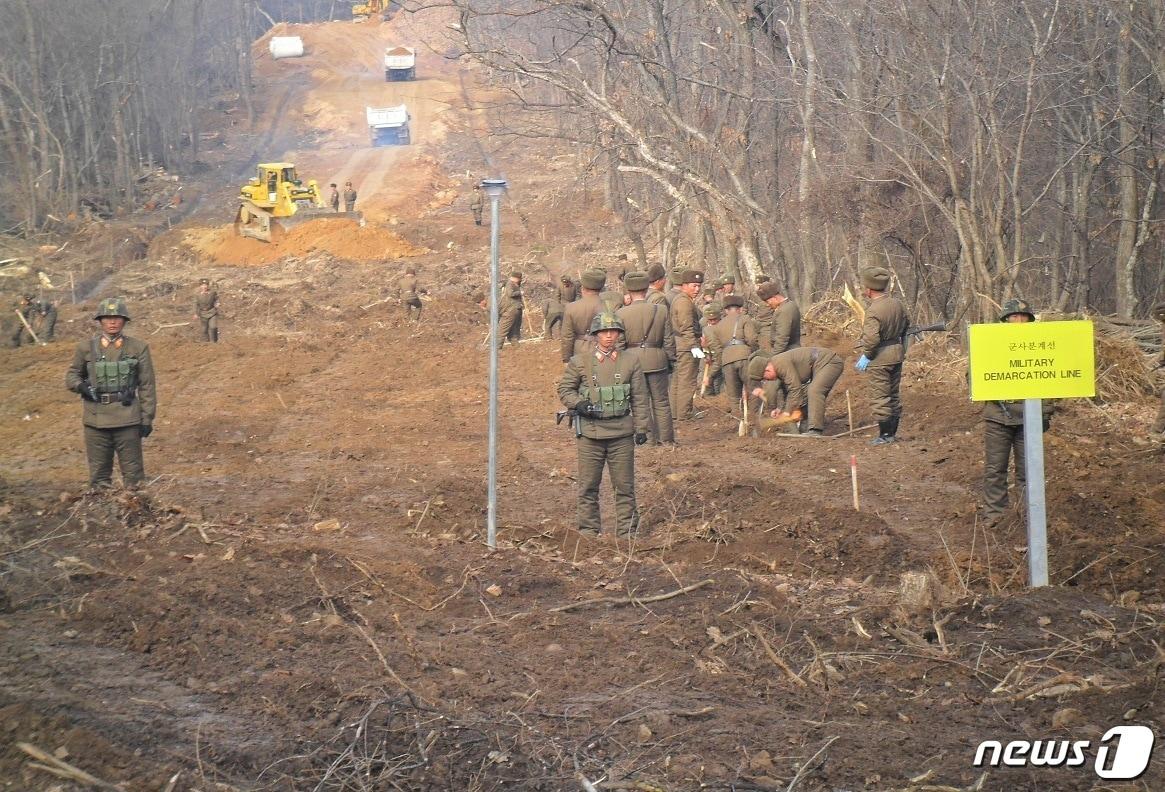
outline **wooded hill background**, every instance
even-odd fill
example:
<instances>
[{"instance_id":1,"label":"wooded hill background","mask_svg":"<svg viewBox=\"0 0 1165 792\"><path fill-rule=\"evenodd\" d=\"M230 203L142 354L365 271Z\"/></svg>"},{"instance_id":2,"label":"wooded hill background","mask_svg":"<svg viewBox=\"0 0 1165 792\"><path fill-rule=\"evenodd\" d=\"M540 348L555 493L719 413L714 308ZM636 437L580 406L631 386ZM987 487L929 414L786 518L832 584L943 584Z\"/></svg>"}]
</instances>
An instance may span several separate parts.
<instances>
[{"instance_id":1,"label":"wooded hill background","mask_svg":"<svg viewBox=\"0 0 1165 792\"><path fill-rule=\"evenodd\" d=\"M461 18L449 34L506 92L499 112L512 136L546 135L574 142L592 176L600 177L638 262L691 263L751 277L764 268L802 300L852 281L862 265L890 265L921 317L991 318L1001 300L1018 293L1044 308L1142 316L1165 295L1165 213L1159 193L1165 164L1165 5L1157 0L749 0L438 0L404 3L406 12L429 6L454 7ZM0 199L0 231L32 235L87 206L105 212L134 205L136 179L157 166L188 172L199 159L199 113L214 105L237 106L245 117L253 104L249 43L274 22L348 18L350 3L267 0L106 0L81 17L35 0L11 0L0 7L0 173L10 186Z\"/></svg>"}]
</instances>

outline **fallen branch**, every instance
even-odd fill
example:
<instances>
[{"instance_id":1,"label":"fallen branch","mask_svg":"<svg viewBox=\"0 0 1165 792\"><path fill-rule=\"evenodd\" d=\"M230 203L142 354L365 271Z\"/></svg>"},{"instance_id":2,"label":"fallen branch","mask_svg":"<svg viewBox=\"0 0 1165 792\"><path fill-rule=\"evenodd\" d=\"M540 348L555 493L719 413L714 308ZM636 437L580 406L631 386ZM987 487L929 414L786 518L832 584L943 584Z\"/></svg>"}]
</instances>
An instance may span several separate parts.
<instances>
[{"instance_id":1,"label":"fallen branch","mask_svg":"<svg viewBox=\"0 0 1165 792\"><path fill-rule=\"evenodd\" d=\"M624 605L629 604L651 603L666 600L701 588L714 582L714 579L706 579L696 583L665 593L648 597L625 597L619 598L607 597L581 601L551 608L548 612L563 612L598 604Z\"/></svg>"},{"instance_id":2,"label":"fallen branch","mask_svg":"<svg viewBox=\"0 0 1165 792\"><path fill-rule=\"evenodd\" d=\"M785 660L778 655L768 642L762 633L760 627L754 623L751 626L751 632L758 640L761 644L766 654L769 658L793 683L802 688L807 687L806 681L797 674L788 664Z\"/></svg>"},{"instance_id":3,"label":"fallen branch","mask_svg":"<svg viewBox=\"0 0 1165 792\"><path fill-rule=\"evenodd\" d=\"M106 782L28 743L19 742L15 745L19 750L39 761L28 764L29 767L47 772L58 777L74 781L81 784L113 792L124 792L122 787Z\"/></svg>"},{"instance_id":4,"label":"fallen branch","mask_svg":"<svg viewBox=\"0 0 1165 792\"><path fill-rule=\"evenodd\" d=\"M158 326L151 334L152 335L164 329L169 329L179 327L188 326L193 323L189 321L184 322L163 324Z\"/></svg>"},{"instance_id":5,"label":"fallen branch","mask_svg":"<svg viewBox=\"0 0 1165 792\"><path fill-rule=\"evenodd\" d=\"M792 792L798 783L810 770L816 766L816 760L840 737L834 736L827 741L810 759L801 765L796 774L786 788L785 792Z\"/></svg>"}]
</instances>

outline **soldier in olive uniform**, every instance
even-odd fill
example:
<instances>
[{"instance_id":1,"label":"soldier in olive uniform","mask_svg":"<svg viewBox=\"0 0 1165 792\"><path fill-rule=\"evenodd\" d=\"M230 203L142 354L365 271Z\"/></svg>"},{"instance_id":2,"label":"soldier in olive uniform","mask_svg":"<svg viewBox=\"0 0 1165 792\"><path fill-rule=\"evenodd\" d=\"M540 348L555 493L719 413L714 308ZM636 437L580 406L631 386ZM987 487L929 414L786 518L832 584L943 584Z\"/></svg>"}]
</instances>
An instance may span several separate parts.
<instances>
[{"instance_id":1,"label":"soldier in olive uniform","mask_svg":"<svg viewBox=\"0 0 1165 792\"><path fill-rule=\"evenodd\" d=\"M722 300L723 312L722 318L710 328L705 328L705 337L708 343L710 366L706 377L715 377L717 373L723 374L724 390L730 406L742 399L747 375L745 368L748 358L760 345L754 321L743 312L744 299L731 293Z\"/></svg>"},{"instance_id":2,"label":"soldier in olive uniform","mask_svg":"<svg viewBox=\"0 0 1165 792\"><path fill-rule=\"evenodd\" d=\"M883 267L871 267L862 271L861 276L864 294L870 301L856 349L862 353L854 368L868 374L873 416L879 423L879 436L870 443L877 445L895 442L901 414L900 391L902 368L905 355L905 335L909 325L909 316L905 305L887 292L891 278L891 272Z\"/></svg>"},{"instance_id":3,"label":"soldier in olive uniform","mask_svg":"<svg viewBox=\"0 0 1165 792\"><path fill-rule=\"evenodd\" d=\"M714 371L715 361L709 338L711 331L722 320L722 308L719 302L714 301L700 309L701 325L701 336L699 340L699 346L703 355L698 366L700 387L699 392L701 396L713 396L721 393L724 379L721 371Z\"/></svg>"},{"instance_id":4,"label":"soldier in olive uniform","mask_svg":"<svg viewBox=\"0 0 1165 792\"><path fill-rule=\"evenodd\" d=\"M665 304L648 300L649 277L647 273L635 271L626 275L624 284L632 303L619 309L617 315L623 323L626 353L637 358L644 372L651 411L650 429L654 445L675 444L674 426L668 397L670 370L676 360L675 342L671 328L669 311Z\"/></svg>"},{"instance_id":5,"label":"soldier in olive uniform","mask_svg":"<svg viewBox=\"0 0 1165 792\"><path fill-rule=\"evenodd\" d=\"M412 266L407 266L404 275L397 283L396 295L406 309L407 317L412 321L415 311L415 320L419 322L423 308L423 303L420 298L420 294L427 294L427 289L420 287L416 274L416 269Z\"/></svg>"},{"instance_id":6,"label":"soldier in olive uniform","mask_svg":"<svg viewBox=\"0 0 1165 792\"><path fill-rule=\"evenodd\" d=\"M649 416L648 387L638 358L619 351L618 344L623 332L622 320L612 314L602 313L595 317L590 328L596 344L570 359L558 387L559 401L579 415L578 444L578 531L597 536L601 529L599 490L604 464L608 470L616 506L616 532L620 535L635 534L639 522L634 483L634 446L646 443Z\"/></svg>"},{"instance_id":7,"label":"soldier in olive uniform","mask_svg":"<svg viewBox=\"0 0 1165 792\"><path fill-rule=\"evenodd\" d=\"M351 181L345 182L345 189L343 195L346 212L353 212L355 208L355 204L357 199L357 193L353 186Z\"/></svg>"},{"instance_id":8,"label":"soldier in olive uniform","mask_svg":"<svg viewBox=\"0 0 1165 792\"><path fill-rule=\"evenodd\" d=\"M589 335L591 323L603 308L599 295L605 284L607 274L602 270L592 269L583 272L581 276L581 298L567 305L564 311L561 334L561 358L565 364L573 356L590 349L592 341Z\"/></svg>"},{"instance_id":9,"label":"soldier in olive uniform","mask_svg":"<svg viewBox=\"0 0 1165 792\"><path fill-rule=\"evenodd\" d=\"M996 523L1008 509L1008 470L1010 457L1014 454L1017 491L1022 491L1026 482L1024 425L1024 401L986 401L983 408L985 449L983 518L990 524ZM1036 316L1026 301L1012 298L1004 303L999 322L1035 322ZM1048 431L1055 407L1053 402L1043 399L1041 407L1044 432Z\"/></svg>"},{"instance_id":10,"label":"soldier in olive uniform","mask_svg":"<svg viewBox=\"0 0 1165 792\"><path fill-rule=\"evenodd\" d=\"M772 342L772 330L774 310L764 299L760 297L759 291L763 284L771 282L771 278L763 273L757 276L755 286L757 292L755 297L749 301L749 309L757 328L761 351L770 351Z\"/></svg>"},{"instance_id":11,"label":"soldier in olive uniform","mask_svg":"<svg viewBox=\"0 0 1165 792\"><path fill-rule=\"evenodd\" d=\"M578 297L578 290L569 275L564 274L555 288L554 293L544 306L544 325L543 334L545 338L549 339L553 337L553 330L557 325L561 336L561 328L564 314L565 306L575 301Z\"/></svg>"},{"instance_id":12,"label":"soldier in olive uniform","mask_svg":"<svg viewBox=\"0 0 1165 792\"><path fill-rule=\"evenodd\" d=\"M694 411L693 400L698 386L699 360L703 350L694 356L693 350L700 350L701 326L699 314L695 302L704 281L704 272L688 268L681 274L679 292L672 300L670 316L676 347L676 362L672 378L670 400L674 420L692 420L703 416Z\"/></svg>"},{"instance_id":13,"label":"soldier in olive uniform","mask_svg":"<svg viewBox=\"0 0 1165 792\"><path fill-rule=\"evenodd\" d=\"M11 339L11 346L19 347L23 344L31 344L35 343L24 323L17 319ZM18 301L16 311L31 327L34 317L32 305L34 299L32 295L22 295Z\"/></svg>"},{"instance_id":14,"label":"soldier in olive uniform","mask_svg":"<svg viewBox=\"0 0 1165 792\"><path fill-rule=\"evenodd\" d=\"M483 194L479 184L475 184L473 190L469 206L473 216L475 225L482 226L482 217L484 205Z\"/></svg>"},{"instance_id":15,"label":"soldier in olive uniform","mask_svg":"<svg viewBox=\"0 0 1165 792\"><path fill-rule=\"evenodd\" d=\"M753 396L762 396L768 404L776 405L782 402L782 391L784 407L773 409L772 418L792 417L798 420L807 403L808 427L805 434L809 436L823 436L826 403L830 393L843 372L844 364L842 358L829 349L814 347L799 347L767 358L757 355L749 361L749 374L751 379L764 381L764 386Z\"/></svg>"},{"instance_id":16,"label":"soldier in olive uniform","mask_svg":"<svg viewBox=\"0 0 1165 792\"><path fill-rule=\"evenodd\" d=\"M503 346L505 341L509 340L512 345L517 345L521 337L521 327L524 303L522 287L523 273L515 271L510 274L508 281L500 286L501 292L499 302L499 328L497 341L499 349Z\"/></svg>"},{"instance_id":17,"label":"soldier in olive uniform","mask_svg":"<svg viewBox=\"0 0 1165 792\"><path fill-rule=\"evenodd\" d=\"M1156 373L1159 380L1161 392L1161 405L1151 430L1154 434L1165 434L1165 302L1158 302L1153 309L1153 317L1162 323L1162 347L1160 359L1156 368Z\"/></svg>"},{"instance_id":18,"label":"soldier in olive uniform","mask_svg":"<svg viewBox=\"0 0 1165 792\"><path fill-rule=\"evenodd\" d=\"M140 485L145 478L142 439L151 433L156 411L156 393L154 371L148 345L141 341L124 335L122 331L130 318L123 297L102 299L95 316L102 330L90 339L78 343L65 379L67 389L81 395L83 402L83 422L90 483L93 488L111 488L114 457L117 456L124 484L128 487Z\"/></svg>"},{"instance_id":19,"label":"soldier in olive uniform","mask_svg":"<svg viewBox=\"0 0 1165 792\"><path fill-rule=\"evenodd\" d=\"M195 297L194 312L194 319L201 323L201 340L205 342L218 342L219 337L217 316L219 308L217 292L211 288L209 279L201 278L199 284L199 290Z\"/></svg>"},{"instance_id":20,"label":"soldier in olive uniform","mask_svg":"<svg viewBox=\"0 0 1165 792\"><path fill-rule=\"evenodd\" d=\"M41 342L53 341L55 333L55 325L57 321L58 313L56 305L50 300L41 298L33 300L30 307L33 315L37 320L34 327Z\"/></svg>"},{"instance_id":21,"label":"soldier in olive uniform","mask_svg":"<svg viewBox=\"0 0 1165 792\"><path fill-rule=\"evenodd\" d=\"M801 313L798 305L782 294L779 286L771 281L763 284L757 290L758 295L772 310L769 334L766 351L770 351L774 355L800 346L801 324ZM762 348L765 348L766 341L762 339Z\"/></svg>"},{"instance_id":22,"label":"soldier in olive uniform","mask_svg":"<svg viewBox=\"0 0 1165 792\"><path fill-rule=\"evenodd\" d=\"M735 294L735 276L731 274L727 274L718 279L717 286L715 297L723 303L724 298Z\"/></svg>"},{"instance_id":23,"label":"soldier in olive uniform","mask_svg":"<svg viewBox=\"0 0 1165 792\"><path fill-rule=\"evenodd\" d=\"M334 213L335 212L340 212L340 196L337 185L336 183L330 183L330 190L329 203Z\"/></svg>"},{"instance_id":24,"label":"soldier in olive uniform","mask_svg":"<svg viewBox=\"0 0 1165 792\"><path fill-rule=\"evenodd\" d=\"M648 302L665 306L670 314L671 293L668 287L668 280L667 275L662 265L657 263L650 266L647 272L650 285L646 298Z\"/></svg>"}]
</instances>

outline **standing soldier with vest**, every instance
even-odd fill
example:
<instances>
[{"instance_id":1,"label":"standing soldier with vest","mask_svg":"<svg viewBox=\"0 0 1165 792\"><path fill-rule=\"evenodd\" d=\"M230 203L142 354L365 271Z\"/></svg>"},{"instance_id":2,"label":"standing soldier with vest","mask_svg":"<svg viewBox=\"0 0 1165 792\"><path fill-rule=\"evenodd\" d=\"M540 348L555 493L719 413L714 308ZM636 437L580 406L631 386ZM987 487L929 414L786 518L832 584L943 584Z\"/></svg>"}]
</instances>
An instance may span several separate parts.
<instances>
[{"instance_id":1,"label":"standing soldier with vest","mask_svg":"<svg viewBox=\"0 0 1165 792\"><path fill-rule=\"evenodd\" d=\"M397 296L401 303L406 309L408 319L413 320L415 311L415 320L419 322L423 308L423 304L420 298L420 294L426 294L427 290L419 286L415 266L407 266L404 275L397 283Z\"/></svg>"},{"instance_id":2,"label":"standing soldier with vest","mask_svg":"<svg viewBox=\"0 0 1165 792\"><path fill-rule=\"evenodd\" d=\"M499 327L497 343L500 350L506 340L510 341L512 346L518 344L521 337L521 327L524 303L524 297L521 285L523 277L522 272L514 271L509 275L509 280L500 287L501 291L499 302Z\"/></svg>"},{"instance_id":3,"label":"standing soldier with vest","mask_svg":"<svg viewBox=\"0 0 1165 792\"><path fill-rule=\"evenodd\" d=\"M676 359L675 342L666 305L650 302L646 295L650 284L648 273L635 271L626 275L624 284L632 303L619 309L617 315L623 324L626 353L637 359L644 373L650 405L650 426L654 445L675 444L674 426L668 397L670 370Z\"/></svg>"},{"instance_id":4,"label":"standing soldier with vest","mask_svg":"<svg viewBox=\"0 0 1165 792\"><path fill-rule=\"evenodd\" d=\"M759 297L772 309L768 349L774 355L800 346L801 322L801 313L798 305L782 294L779 286L771 281L761 285L757 291Z\"/></svg>"},{"instance_id":5,"label":"standing soldier with vest","mask_svg":"<svg viewBox=\"0 0 1165 792\"><path fill-rule=\"evenodd\" d=\"M1160 359L1156 368L1156 372L1161 393L1161 405L1157 416L1151 429L1152 433L1165 435L1165 302L1159 302L1154 306L1153 317L1162 324L1162 347Z\"/></svg>"},{"instance_id":6,"label":"standing soldier with vest","mask_svg":"<svg viewBox=\"0 0 1165 792\"><path fill-rule=\"evenodd\" d=\"M200 282L199 291L196 295L194 309L194 319L200 322L201 326L202 342L218 342L219 338L217 317L218 313L218 297L217 292L211 289L210 282L207 278L201 278Z\"/></svg>"},{"instance_id":7,"label":"standing soldier with vest","mask_svg":"<svg viewBox=\"0 0 1165 792\"><path fill-rule=\"evenodd\" d=\"M909 325L909 317L905 304L888 294L891 277L890 271L883 267L871 267L862 271L861 276L864 294L870 301L856 350L862 353L854 368L860 372L867 372L873 416L879 423L879 436L870 443L877 445L895 442L901 414L900 391L902 369L905 353L905 335Z\"/></svg>"},{"instance_id":8,"label":"standing soldier with vest","mask_svg":"<svg viewBox=\"0 0 1165 792\"><path fill-rule=\"evenodd\" d=\"M351 181L345 182L345 190L343 194L346 212L353 212L357 198L357 193L354 188Z\"/></svg>"},{"instance_id":9,"label":"standing soldier with vest","mask_svg":"<svg viewBox=\"0 0 1165 792\"><path fill-rule=\"evenodd\" d=\"M754 321L743 312L744 299L736 295L729 294L722 300L723 312L722 319L704 333L708 341L710 366L705 376L709 380L719 373L723 375L725 393L730 406L743 398L745 382L747 375L745 367L749 357L760 345Z\"/></svg>"},{"instance_id":10,"label":"standing soldier with vest","mask_svg":"<svg viewBox=\"0 0 1165 792\"><path fill-rule=\"evenodd\" d=\"M984 405L984 433L985 449L983 517L989 526L996 524L1008 509L1008 472L1010 456L1014 455L1017 492L1022 492L1026 482L1024 425L1024 401L986 401ZM1035 315L1026 301L1012 298L1004 303L999 322L1022 323L1036 321ZM1042 430L1048 431L1055 407L1052 401L1042 400Z\"/></svg>"},{"instance_id":11,"label":"standing soldier with vest","mask_svg":"<svg viewBox=\"0 0 1165 792\"><path fill-rule=\"evenodd\" d=\"M693 400L698 387L699 361L703 354L700 348L701 328L699 314L695 302L704 281L704 272L688 268L680 277L679 293L673 298L670 317L676 346L676 362L671 385L671 403L674 419L679 420L693 420L704 416L694 411ZM698 354L693 355L693 350L697 350Z\"/></svg>"},{"instance_id":12,"label":"standing soldier with vest","mask_svg":"<svg viewBox=\"0 0 1165 792\"><path fill-rule=\"evenodd\" d=\"M618 351L618 342L624 331L622 321L614 314L602 313L594 317L590 330L595 337L595 345L571 358L558 385L558 393L561 403L579 416L576 428L578 459L578 531L596 537L601 531L599 491L604 465L608 468L616 506L616 531L618 535L634 535L639 522L634 483L634 448L647 442L649 408L646 381L637 357Z\"/></svg>"},{"instance_id":13,"label":"standing soldier with vest","mask_svg":"<svg viewBox=\"0 0 1165 792\"><path fill-rule=\"evenodd\" d=\"M828 349L816 347L799 347L767 358L759 355L750 360L748 373L751 379L763 381L761 392L753 395L762 396L768 404L775 405L781 403L780 391L785 393L784 409L773 409L771 417L794 423L800 420L807 404L808 422L807 436L823 436L826 402L831 391L843 372L844 364L840 356Z\"/></svg>"},{"instance_id":14,"label":"standing soldier with vest","mask_svg":"<svg viewBox=\"0 0 1165 792\"><path fill-rule=\"evenodd\" d=\"M544 307L544 323L543 334L546 339L551 339L554 327L558 325L561 336L564 311L566 306L578 299L578 290L569 275L563 274L552 296L546 303Z\"/></svg>"},{"instance_id":15,"label":"standing soldier with vest","mask_svg":"<svg viewBox=\"0 0 1165 792\"><path fill-rule=\"evenodd\" d=\"M83 421L90 485L95 488L111 488L113 462L116 454L125 486L132 487L142 484L145 476L141 439L151 434L156 411L156 394L154 372L148 345L142 341L123 335L124 326L130 319L123 297L103 299L94 318L100 323L101 332L78 344L66 376L66 388L81 395L83 402Z\"/></svg>"},{"instance_id":16,"label":"standing soldier with vest","mask_svg":"<svg viewBox=\"0 0 1165 792\"><path fill-rule=\"evenodd\" d=\"M581 298L565 306L561 330L561 359L565 364L573 356L591 348L592 342L589 336L590 327L594 317L600 313L603 307L599 295L605 284L606 274L604 270L591 269L583 272L581 276Z\"/></svg>"}]
</instances>

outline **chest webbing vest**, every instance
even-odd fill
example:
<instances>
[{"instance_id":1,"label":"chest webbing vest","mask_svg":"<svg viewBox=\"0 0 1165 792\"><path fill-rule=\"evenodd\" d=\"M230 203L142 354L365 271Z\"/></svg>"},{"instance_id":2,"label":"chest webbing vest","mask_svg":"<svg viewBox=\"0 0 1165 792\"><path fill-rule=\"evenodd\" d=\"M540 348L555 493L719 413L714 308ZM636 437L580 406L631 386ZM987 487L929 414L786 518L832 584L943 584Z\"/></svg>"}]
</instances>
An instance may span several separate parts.
<instances>
[{"instance_id":1,"label":"chest webbing vest","mask_svg":"<svg viewBox=\"0 0 1165 792\"><path fill-rule=\"evenodd\" d=\"M131 357L122 357L117 360L106 360L106 356L100 345L100 336L95 336L90 340L93 358L93 379L92 384L98 393L107 394L117 393L122 395L122 401L132 400L133 393L137 385L138 359Z\"/></svg>"},{"instance_id":2,"label":"chest webbing vest","mask_svg":"<svg viewBox=\"0 0 1165 792\"><path fill-rule=\"evenodd\" d=\"M600 412L597 417L601 419L620 418L627 416L631 411L631 387L629 383L622 382L622 376L617 363L614 378L617 384L604 386L599 385L596 371L594 354L587 354L586 376L585 380L589 383L585 388L584 396L589 401L600 408Z\"/></svg>"}]
</instances>

